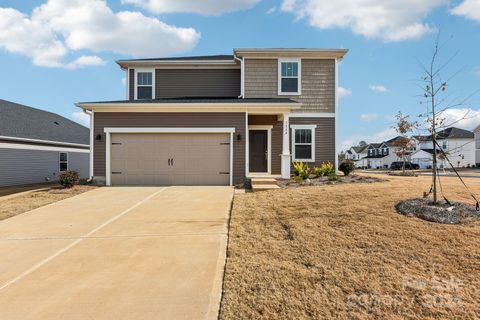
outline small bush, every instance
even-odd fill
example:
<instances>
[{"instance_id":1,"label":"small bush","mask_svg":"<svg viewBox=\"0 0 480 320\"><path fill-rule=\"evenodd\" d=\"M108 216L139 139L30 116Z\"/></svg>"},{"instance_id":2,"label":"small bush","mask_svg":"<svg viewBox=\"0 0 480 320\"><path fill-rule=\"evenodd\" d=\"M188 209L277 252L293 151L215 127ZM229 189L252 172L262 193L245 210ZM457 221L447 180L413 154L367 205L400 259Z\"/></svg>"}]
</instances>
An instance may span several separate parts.
<instances>
[{"instance_id":1,"label":"small bush","mask_svg":"<svg viewBox=\"0 0 480 320\"><path fill-rule=\"evenodd\" d=\"M329 176L330 174L335 173L335 169L333 164L330 162L323 162L320 167L314 167L313 172L317 177Z\"/></svg>"},{"instance_id":2,"label":"small bush","mask_svg":"<svg viewBox=\"0 0 480 320\"><path fill-rule=\"evenodd\" d=\"M304 180L308 179L310 175L312 170L311 169L308 165L309 164L305 164L302 162L293 162L294 174L294 175L299 177Z\"/></svg>"},{"instance_id":3,"label":"small bush","mask_svg":"<svg viewBox=\"0 0 480 320\"><path fill-rule=\"evenodd\" d=\"M71 188L76 184L78 184L80 179L79 174L77 171L69 170L68 170L61 172L59 175L59 182L63 187L67 188Z\"/></svg>"},{"instance_id":4,"label":"small bush","mask_svg":"<svg viewBox=\"0 0 480 320\"><path fill-rule=\"evenodd\" d=\"M338 175L334 172L330 173L328 176L328 180L331 181L337 181L338 179Z\"/></svg>"},{"instance_id":5,"label":"small bush","mask_svg":"<svg viewBox=\"0 0 480 320\"><path fill-rule=\"evenodd\" d=\"M355 166L353 161L351 160L344 160L339 166L339 170L343 172L345 176L347 176L352 172L355 170Z\"/></svg>"}]
</instances>

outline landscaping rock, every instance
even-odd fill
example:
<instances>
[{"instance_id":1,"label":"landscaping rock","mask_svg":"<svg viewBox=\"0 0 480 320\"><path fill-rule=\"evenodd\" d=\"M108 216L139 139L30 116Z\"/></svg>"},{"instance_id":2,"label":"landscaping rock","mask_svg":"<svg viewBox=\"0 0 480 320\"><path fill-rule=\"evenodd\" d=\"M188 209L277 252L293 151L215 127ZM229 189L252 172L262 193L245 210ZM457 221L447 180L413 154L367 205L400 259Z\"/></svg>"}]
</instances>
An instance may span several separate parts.
<instances>
[{"instance_id":1,"label":"landscaping rock","mask_svg":"<svg viewBox=\"0 0 480 320\"><path fill-rule=\"evenodd\" d=\"M328 176L320 177L312 177L304 181L295 177L289 180L279 180L278 185L283 188L293 188L307 186L317 186L330 185L352 183L368 183L383 182L388 180L375 177L366 176L360 175L351 175L347 176L338 176L336 180L330 180Z\"/></svg>"},{"instance_id":2,"label":"landscaping rock","mask_svg":"<svg viewBox=\"0 0 480 320\"><path fill-rule=\"evenodd\" d=\"M395 207L399 213L408 216L414 216L421 219L432 222L446 224L460 224L469 223L480 219L480 212L476 211L474 207L464 203L456 202L451 204L441 203L435 205L427 198L419 198L415 199L411 199L399 202Z\"/></svg>"}]
</instances>

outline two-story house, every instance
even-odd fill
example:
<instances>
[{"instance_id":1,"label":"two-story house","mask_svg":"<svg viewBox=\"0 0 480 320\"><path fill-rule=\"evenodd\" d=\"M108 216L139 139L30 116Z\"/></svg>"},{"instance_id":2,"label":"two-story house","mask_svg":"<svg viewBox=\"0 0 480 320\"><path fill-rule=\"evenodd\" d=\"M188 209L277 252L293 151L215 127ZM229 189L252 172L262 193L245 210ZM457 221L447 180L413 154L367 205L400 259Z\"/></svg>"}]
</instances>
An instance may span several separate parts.
<instances>
[{"instance_id":1,"label":"two-story house","mask_svg":"<svg viewBox=\"0 0 480 320\"><path fill-rule=\"evenodd\" d=\"M450 127L437 133L437 141L439 145L436 146L437 152L440 154L438 164L438 168L443 168L448 167L448 163L441 157L441 150L443 150L447 155L451 163L456 167L466 167L475 166L475 150L474 133L468 130L452 127ZM414 138L416 142L416 151L411 156L411 161L418 164L422 168L431 168L433 156L433 144L431 140L431 136L415 136Z\"/></svg>"},{"instance_id":2,"label":"two-story house","mask_svg":"<svg viewBox=\"0 0 480 320\"><path fill-rule=\"evenodd\" d=\"M302 161L316 166L327 160L336 164L336 144L338 97L338 63L348 51L343 49L235 49L232 55L121 60L116 62L126 73L128 90L126 100L77 103L77 105L91 115L91 140L93 145L91 174L95 181L109 185L230 185L241 183L245 178L260 175L289 178L292 161Z\"/></svg>"},{"instance_id":3,"label":"two-story house","mask_svg":"<svg viewBox=\"0 0 480 320\"><path fill-rule=\"evenodd\" d=\"M354 161L356 167L359 168L366 168L366 165L364 165L362 159L366 157L368 154L367 149L368 151L368 145L363 145L359 146L353 146L345 152L345 159Z\"/></svg>"}]
</instances>

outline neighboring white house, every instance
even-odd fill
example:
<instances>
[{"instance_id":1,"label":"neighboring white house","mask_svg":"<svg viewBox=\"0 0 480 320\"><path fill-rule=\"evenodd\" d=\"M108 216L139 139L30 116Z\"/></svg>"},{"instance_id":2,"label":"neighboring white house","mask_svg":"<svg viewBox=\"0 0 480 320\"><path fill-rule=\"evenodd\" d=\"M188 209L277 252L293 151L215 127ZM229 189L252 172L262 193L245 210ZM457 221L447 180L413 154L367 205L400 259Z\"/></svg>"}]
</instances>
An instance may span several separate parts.
<instances>
[{"instance_id":1,"label":"neighboring white house","mask_svg":"<svg viewBox=\"0 0 480 320\"><path fill-rule=\"evenodd\" d=\"M345 159L352 160L354 161L356 168L367 167L362 165L363 162L362 159L367 156L367 151L368 145L363 145L365 146L354 146L345 152Z\"/></svg>"},{"instance_id":2,"label":"neighboring white house","mask_svg":"<svg viewBox=\"0 0 480 320\"><path fill-rule=\"evenodd\" d=\"M480 125L476 127L473 132L474 132L474 139L475 157L475 164L476 166L480 166Z\"/></svg>"},{"instance_id":3,"label":"neighboring white house","mask_svg":"<svg viewBox=\"0 0 480 320\"><path fill-rule=\"evenodd\" d=\"M456 167L464 167L475 166L475 150L474 133L470 131L454 127L450 127L437 133L438 136L437 141L441 148L447 155L451 163ZM421 168L427 168L432 166L433 144L431 140L431 136L417 136L413 138L416 140L416 151L411 156L411 161L419 164ZM442 161L440 155L437 167L442 168L449 166L447 161ZM441 155L440 148L437 146L436 148Z\"/></svg>"}]
</instances>

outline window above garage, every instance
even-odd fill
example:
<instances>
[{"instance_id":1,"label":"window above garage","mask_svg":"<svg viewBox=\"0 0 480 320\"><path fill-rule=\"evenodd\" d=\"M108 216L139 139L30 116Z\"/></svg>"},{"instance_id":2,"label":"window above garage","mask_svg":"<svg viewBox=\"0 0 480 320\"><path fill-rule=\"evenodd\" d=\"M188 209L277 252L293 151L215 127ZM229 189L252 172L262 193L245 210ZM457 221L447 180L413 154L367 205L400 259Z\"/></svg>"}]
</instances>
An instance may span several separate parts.
<instances>
[{"instance_id":1,"label":"window above garage","mask_svg":"<svg viewBox=\"0 0 480 320\"><path fill-rule=\"evenodd\" d=\"M135 100L149 100L155 98L155 69L145 69L135 69Z\"/></svg>"}]
</instances>

